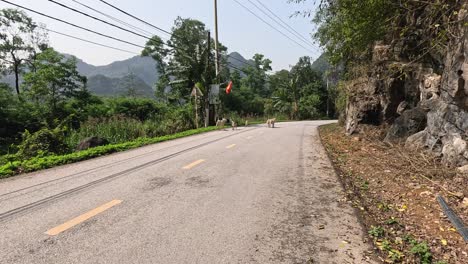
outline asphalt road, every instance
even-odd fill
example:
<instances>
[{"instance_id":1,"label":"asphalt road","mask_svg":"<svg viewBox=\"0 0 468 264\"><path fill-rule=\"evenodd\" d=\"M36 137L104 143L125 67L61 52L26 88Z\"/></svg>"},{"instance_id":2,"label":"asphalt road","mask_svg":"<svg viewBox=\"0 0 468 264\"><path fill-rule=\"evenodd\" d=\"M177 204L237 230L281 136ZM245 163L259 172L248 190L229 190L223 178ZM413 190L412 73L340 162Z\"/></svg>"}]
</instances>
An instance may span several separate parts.
<instances>
[{"instance_id":1,"label":"asphalt road","mask_svg":"<svg viewBox=\"0 0 468 264\"><path fill-rule=\"evenodd\" d=\"M364 241L364 233L350 204L345 201L343 191L318 138L317 125L328 123L323 121L279 123L272 130L263 125L208 133L157 144L69 165L19 176L0 181L0 263L230 263L370 263L365 255L371 248Z\"/></svg>"}]
</instances>

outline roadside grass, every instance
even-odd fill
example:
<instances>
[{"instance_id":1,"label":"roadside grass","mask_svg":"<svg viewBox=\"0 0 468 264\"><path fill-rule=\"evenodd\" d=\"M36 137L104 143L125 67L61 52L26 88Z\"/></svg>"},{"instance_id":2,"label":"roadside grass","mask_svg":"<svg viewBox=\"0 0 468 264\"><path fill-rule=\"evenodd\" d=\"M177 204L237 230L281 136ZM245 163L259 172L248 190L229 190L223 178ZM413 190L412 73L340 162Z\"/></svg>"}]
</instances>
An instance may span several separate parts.
<instances>
[{"instance_id":1,"label":"roadside grass","mask_svg":"<svg viewBox=\"0 0 468 264\"><path fill-rule=\"evenodd\" d=\"M0 179L10 177L22 173L31 172L43 169L51 168L55 166L62 165L89 159L112 153L119 152L140 147L143 146L180 138L198 134L216 130L219 128L215 127L208 127L206 128L202 128L189 130L169 135L151 138L145 137L138 138L134 140L122 143L100 146L77 152L61 155L52 155L41 157L35 157L30 159L18 161L19 160L14 161L14 155L9 155L8 159L13 161L7 161L6 164L0 166Z\"/></svg>"}]
</instances>

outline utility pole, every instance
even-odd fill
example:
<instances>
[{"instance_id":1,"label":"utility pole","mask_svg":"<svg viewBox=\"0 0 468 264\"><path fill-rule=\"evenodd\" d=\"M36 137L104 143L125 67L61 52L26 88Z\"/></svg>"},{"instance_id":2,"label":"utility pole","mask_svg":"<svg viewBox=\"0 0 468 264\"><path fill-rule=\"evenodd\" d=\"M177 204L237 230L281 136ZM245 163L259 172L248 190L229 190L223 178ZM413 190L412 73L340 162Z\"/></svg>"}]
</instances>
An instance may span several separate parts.
<instances>
[{"instance_id":1,"label":"utility pole","mask_svg":"<svg viewBox=\"0 0 468 264\"><path fill-rule=\"evenodd\" d=\"M206 87L205 103L205 115L204 126L208 128L209 122L209 102L210 90L209 92L211 82L210 78L205 79L206 83L205 85ZM210 57L211 51L211 38L210 31L208 31L207 38L207 56L206 73L205 73L207 77L209 77L210 71L210 65L211 55Z\"/></svg>"},{"instance_id":2,"label":"utility pole","mask_svg":"<svg viewBox=\"0 0 468 264\"><path fill-rule=\"evenodd\" d=\"M194 87L195 91L195 96L194 94L195 100L195 115L196 129L200 128L199 127L198 120L198 90L197 92L196 87Z\"/></svg>"},{"instance_id":3,"label":"utility pole","mask_svg":"<svg viewBox=\"0 0 468 264\"><path fill-rule=\"evenodd\" d=\"M219 60L218 41L218 24L217 5L217 0L214 0L214 8L215 26L215 65L216 79L219 80L218 76L219 76L220 69L219 64Z\"/></svg>"}]
</instances>

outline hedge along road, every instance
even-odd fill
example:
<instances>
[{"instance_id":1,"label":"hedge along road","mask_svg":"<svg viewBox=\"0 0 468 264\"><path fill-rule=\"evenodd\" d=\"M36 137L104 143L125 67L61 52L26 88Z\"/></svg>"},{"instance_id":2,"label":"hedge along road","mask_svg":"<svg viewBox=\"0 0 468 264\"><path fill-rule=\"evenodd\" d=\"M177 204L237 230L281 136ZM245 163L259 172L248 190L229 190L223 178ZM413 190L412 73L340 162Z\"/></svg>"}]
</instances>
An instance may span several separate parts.
<instances>
[{"instance_id":1,"label":"hedge along road","mask_svg":"<svg viewBox=\"0 0 468 264\"><path fill-rule=\"evenodd\" d=\"M26 160L18 160L6 163L0 166L0 179L10 177L18 174L18 171L25 172L38 171L36 170L45 169L60 165L67 164L92 158L116 152L118 152L139 147L184 137L216 130L219 129L216 127L206 127L197 129L189 130L169 135L152 138L139 138L133 141L115 144L111 144L88 149L86 150L60 155L51 155L43 157L37 157Z\"/></svg>"},{"instance_id":2,"label":"hedge along road","mask_svg":"<svg viewBox=\"0 0 468 264\"><path fill-rule=\"evenodd\" d=\"M317 125L328 123L324 121L279 123L277 128L271 129L262 126L211 132L148 146L95 159L6 179L0 181L0 248L0 263L303 263L310 260L327 263L362 263L368 261L364 254L370 247L362 241L363 233L352 208L345 202L340 202L342 190L318 138Z\"/></svg>"}]
</instances>

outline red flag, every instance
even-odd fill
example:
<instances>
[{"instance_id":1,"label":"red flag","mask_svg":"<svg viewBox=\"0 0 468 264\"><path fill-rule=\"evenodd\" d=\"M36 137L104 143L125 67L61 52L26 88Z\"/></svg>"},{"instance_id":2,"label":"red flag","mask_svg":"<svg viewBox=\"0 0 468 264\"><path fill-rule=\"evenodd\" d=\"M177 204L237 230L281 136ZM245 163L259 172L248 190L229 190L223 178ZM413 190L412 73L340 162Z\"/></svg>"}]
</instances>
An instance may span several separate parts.
<instances>
[{"instance_id":1,"label":"red flag","mask_svg":"<svg viewBox=\"0 0 468 264\"><path fill-rule=\"evenodd\" d=\"M233 83L231 82L233 81L230 81L226 88L226 94L229 94L231 92Z\"/></svg>"}]
</instances>

